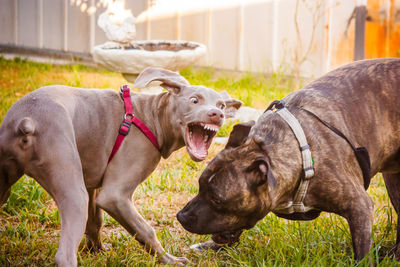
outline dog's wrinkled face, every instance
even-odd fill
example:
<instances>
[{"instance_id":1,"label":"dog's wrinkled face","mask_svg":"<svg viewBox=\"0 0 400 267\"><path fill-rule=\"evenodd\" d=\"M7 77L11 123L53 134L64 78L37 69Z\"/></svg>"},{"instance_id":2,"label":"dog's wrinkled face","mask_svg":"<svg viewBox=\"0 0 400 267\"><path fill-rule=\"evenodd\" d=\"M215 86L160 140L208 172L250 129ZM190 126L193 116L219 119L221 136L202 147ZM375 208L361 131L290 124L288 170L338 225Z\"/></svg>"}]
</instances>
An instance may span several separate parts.
<instances>
[{"instance_id":1,"label":"dog's wrinkled face","mask_svg":"<svg viewBox=\"0 0 400 267\"><path fill-rule=\"evenodd\" d=\"M226 116L226 110L240 107L241 104L238 100L235 107L220 94L211 89L201 86L190 86L182 89L176 97L175 95L176 101L177 113L183 115L178 119L187 150L193 161L200 161L205 159L212 141L219 129L224 123Z\"/></svg>"},{"instance_id":2,"label":"dog's wrinkled face","mask_svg":"<svg viewBox=\"0 0 400 267\"><path fill-rule=\"evenodd\" d=\"M242 105L241 101L232 98L225 92L218 93L212 89L202 86L191 86L188 81L177 73L171 71L155 68L146 68L138 77L135 82L134 87L144 87L152 81L157 81L162 82L161 86L168 90L168 100L171 111L177 117L172 119L172 122L170 131L179 131L187 148L190 157L195 161L201 161L205 159L208 153L208 149L215 135L224 122L225 118L233 117L236 111Z\"/></svg>"},{"instance_id":3,"label":"dog's wrinkled face","mask_svg":"<svg viewBox=\"0 0 400 267\"><path fill-rule=\"evenodd\" d=\"M253 140L249 140L237 147L232 147L229 141L226 148L218 154L216 158L210 163L202 174L199 180L199 194L184 207L177 215L179 221L185 229L191 232L199 234L213 234L213 240L218 244L232 243L237 241L243 229L248 229L252 227L267 214L270 209L271 203L269 195L269 189L275 187L276 181L269 168L268 158L258 144ZM233 131L230 138L230 142L237 137Z\"/></svg>"}]
</instances>

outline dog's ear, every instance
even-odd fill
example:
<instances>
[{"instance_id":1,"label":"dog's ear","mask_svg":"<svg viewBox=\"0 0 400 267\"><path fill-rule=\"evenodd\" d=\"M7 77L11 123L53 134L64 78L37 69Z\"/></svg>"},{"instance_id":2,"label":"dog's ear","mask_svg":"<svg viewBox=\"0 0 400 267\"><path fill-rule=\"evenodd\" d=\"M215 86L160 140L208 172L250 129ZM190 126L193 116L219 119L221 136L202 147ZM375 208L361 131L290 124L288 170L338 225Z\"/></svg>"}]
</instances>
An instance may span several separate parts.
<instances>
[{"instance_id":1,"label":"dog's ear","mask_svg":"<svg viewBox=\"0 0 400 267\"><path fill-rule=\"evenodd\" d=\"M227 118L232 118L235 116L236 112L243 104L243 102L241 101L230 97L226 90L220 93L220 94L224 100L226 107L224 110L225 116Z\"/></svg>"},{"instance_id":2,"label":"dog's ear","mask_svg":"<svg viewBox=\"0 0 400 267\"><path fill-rule=\"evenodd\" d=\"M270 199L270 204L271 206L275 206L278 196L278 190L274 190L278 182L273 173L272 172L271 167L267 160L263 160L257 162L259 170L261 174L261 177L259 182L258 185L261 185L267 183L268 185L268 195Z\"/></svg>"},{"instance_id":3,"label":"dog's ear","mask_svg":"<svg viewBox=\"0 0 400 267\"><path fill-rule=\"evenodd\" d=\"M258 163L258 167L262 175L262 180L264 183L267 182L269 186L270 189L272 189L276 186L277 182L277 181L271 170L271 168L268 162L266 161L261 161Z\"/></svg>"},{"instance_id":4,"label":"dog's ear","mask_svg":"<svg viewBox=\"0 0 400 267\"><path fill-rule=\"evenodd\" d=\"M232 132L230 134L227 144L224 148L236 147L241 145L246 139L252 127L254 126L255 122L253 121L249 121L249 122L238 124L236 124L233 128Z\"/></svg>"},{"instance_id":5,"label":"dog's ear","mask_svg":"<svg viewBox=\"0 0 400 267\"><path fill-rule=\"evenodd\" d=\"M186 86L190 86L190 83L183 77L177 73L169 70L158 68L148 67L139 74L134 83L133 88L141 88L146 87L150 82L157 81L161 82L160 86L164 87L167 90L172 93L179 93L182 88Z\"/></svg>"},{"instance_id":6,"label":"dog's ear","mask_svg":"<svg viewBox=\"0 0 400 267\"><path fill-rule=\"evenodd\" d=\"M252 172L256 175L250 175L249 177L251 184L257 187L262 185L266 183L268 183L269 189L272 190L276 186L277 182L277 181L271 170L270 164L269 163L267 159L263 158L258 158L247 168L247 172Z\"/></svg>"}]
</instances>

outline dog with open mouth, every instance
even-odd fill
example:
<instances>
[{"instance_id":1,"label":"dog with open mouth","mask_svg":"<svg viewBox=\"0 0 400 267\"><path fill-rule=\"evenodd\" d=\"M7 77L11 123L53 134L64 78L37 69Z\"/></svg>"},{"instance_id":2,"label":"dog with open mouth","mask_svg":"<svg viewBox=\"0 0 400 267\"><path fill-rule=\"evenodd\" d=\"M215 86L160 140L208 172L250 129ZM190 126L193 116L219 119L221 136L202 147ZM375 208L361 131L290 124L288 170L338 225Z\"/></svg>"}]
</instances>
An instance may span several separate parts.
<instances>
[{"instance_id":1,"label":"dog with open mouth","mask_svg":"<svg viewBox=\"0 0 400 267\"><path fill-rule=\"evenodd\" d=\"M226 104L222 102L219 102L216 107L208 107L208 110L204 110L200 109L194 112L198 113L195 117L204 118L201 120L191 121L186 123L185 130L184 138L187 150L192 160L197 161L201 161L205 159L208 154L208 150L211 144L213 139L224 121L224 111ZM201 101L204 102L204 97L197 95L190 98L191 103L197 104ZM203 90L207 90L206 88L202 88Z\"/></svg>"},{"instance_id":2,"label":"dog with open mouth","mask_svg":"<svg viewBox=\"0 0 400 267\"><path fill-rule=\"evenodd\" d=\"M200 161L206 158L210 144L227 117L232 117L243 102L232 98L225 92L219 93L207 87L190 85L188 81L176 72L157 68L147 68L135 80L134 88L142 88L156 80L168 91L155 95L135 93L129 94L129 90L123 90L122 96L113 90L85 89L56 85L43 87L23 97L9 109L0 127L0 206L6 201L10 194L10 188L24 173L32 177L54 198L59 210L61 221L61 229L59 246L55 259L58 266L76 266L78 247L84 233L86 234L86 245L89 250L96 251L103 249L100 233L103 222L103 209L115 219L147 249L159 257L160 262L168 264L182 264L186 262L185 258L171 255L165 251L157 238L154 230L142 217L132 203L132 195L137 186L147 178L156 167L161 158L168 158L173 151L185 146L191 158L195 161ZM147 128L137 126L127 127L135 117ZM114 148L121 135L125 137L118 150L114 155ZM132 113L127 113L128 107L133 108Z\"/></svg>"},{"instance_id":3,"label":"dog with open mouth","mask_svg":"<svg viewBox=\"0 0 400 267\"><path fill-rule=\"evenodd\" d=\"M258 119L257 123L251 122L236 125L230 135L227 145L209 164L199 178L199 193L176 215L179 221L188 232L200 234L211 234L214 241L201 244L200 248L214 247L218 244L230 244L238 241L242 231L253 227L270 212L289 220L313 220L323 212L335 213L345 218L348 222L352 238L354 258L360 261L370 251L373 213L373 201L366 192L371 178L378 172L382 172L389 195L396 212L400 211L400 59L375 59L359 61L343 66L326 74L303 88L286 96L282 101L274 101L269 109ZM397 258L400 258L400 226L398 222L396 244L392 250Z\"/></svg>"}]
</instances>

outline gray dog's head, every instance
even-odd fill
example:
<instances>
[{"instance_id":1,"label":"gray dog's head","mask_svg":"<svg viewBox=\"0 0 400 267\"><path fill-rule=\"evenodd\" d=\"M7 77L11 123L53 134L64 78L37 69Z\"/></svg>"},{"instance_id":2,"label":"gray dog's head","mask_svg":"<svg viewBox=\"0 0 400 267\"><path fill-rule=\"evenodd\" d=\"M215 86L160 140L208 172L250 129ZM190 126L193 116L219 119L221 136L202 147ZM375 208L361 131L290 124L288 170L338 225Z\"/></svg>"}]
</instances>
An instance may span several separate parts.
<instances>
[{"instance_id":1,"label":"gray dog's head","mask_svg":"<svg viewBox=\"0 0 400 267\"><path fill-rule=\"evenodd\" d=\"M161 86L168 90L164 101L159 102L168 106L169 112L173 118L169 118L172 122L168 130L177 133L176 135L182 136L188 152L191 158L196 161L200 161L205 159L208 153L208 149L216 133L224 122L225 118L233 117L237 109L242 105L241 101L230 98L226 92L219 93L209 88L202 86L191 86L188 81L177 73L168 70L156 68L146 68L138 77L135 82L134 87L139 88L144 87L153 81L157 81L161 82Z\"/></svg>"},{"instance_id":2,"label":"gray dog's head","mask_svg":"<svg viewBox=\"0 0 400 267\"><path fill-rule=\"evenodd\" d=\"M248 229L252 227L270 211L274 196L273 192L277 182L271 171L269 159L261 143L254 138L247 137L253 123L237 124L230 136L226 148L219 153L206 168L199 179L199 194L192 200L178 213L177 218L186 230L199 234L213 234L213 240L217 243L232 243L237 241L243 229Z\"/></svg>"}]
</instances>

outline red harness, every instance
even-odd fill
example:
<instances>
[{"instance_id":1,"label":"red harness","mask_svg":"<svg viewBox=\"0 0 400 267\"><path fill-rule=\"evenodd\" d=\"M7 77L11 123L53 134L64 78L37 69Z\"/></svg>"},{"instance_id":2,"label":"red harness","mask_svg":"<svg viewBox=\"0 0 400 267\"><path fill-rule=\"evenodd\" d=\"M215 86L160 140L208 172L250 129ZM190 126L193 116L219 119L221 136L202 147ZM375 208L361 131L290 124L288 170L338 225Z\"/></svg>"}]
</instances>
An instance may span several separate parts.
<instances>
[{"instance_id":1,"label":"red harness","mask_svg":"<svg viewBox=\"0 0 400 267\"><path fill-rule=\"evenodd\" d=\"M110 156L108 162L110 162L118 150L122 143L124 139L128 134L130 130L132 123L143 132L143 133L150 141L155 147L159 152L160 150L157 140L155 136L147 126L139 119L133 114L133 107L130 94L130 89L128 85L122 85L120 89L124 103L125 109L124 121L122 123L120 127L119 132Z\"/></svg>"}]
</instances>

